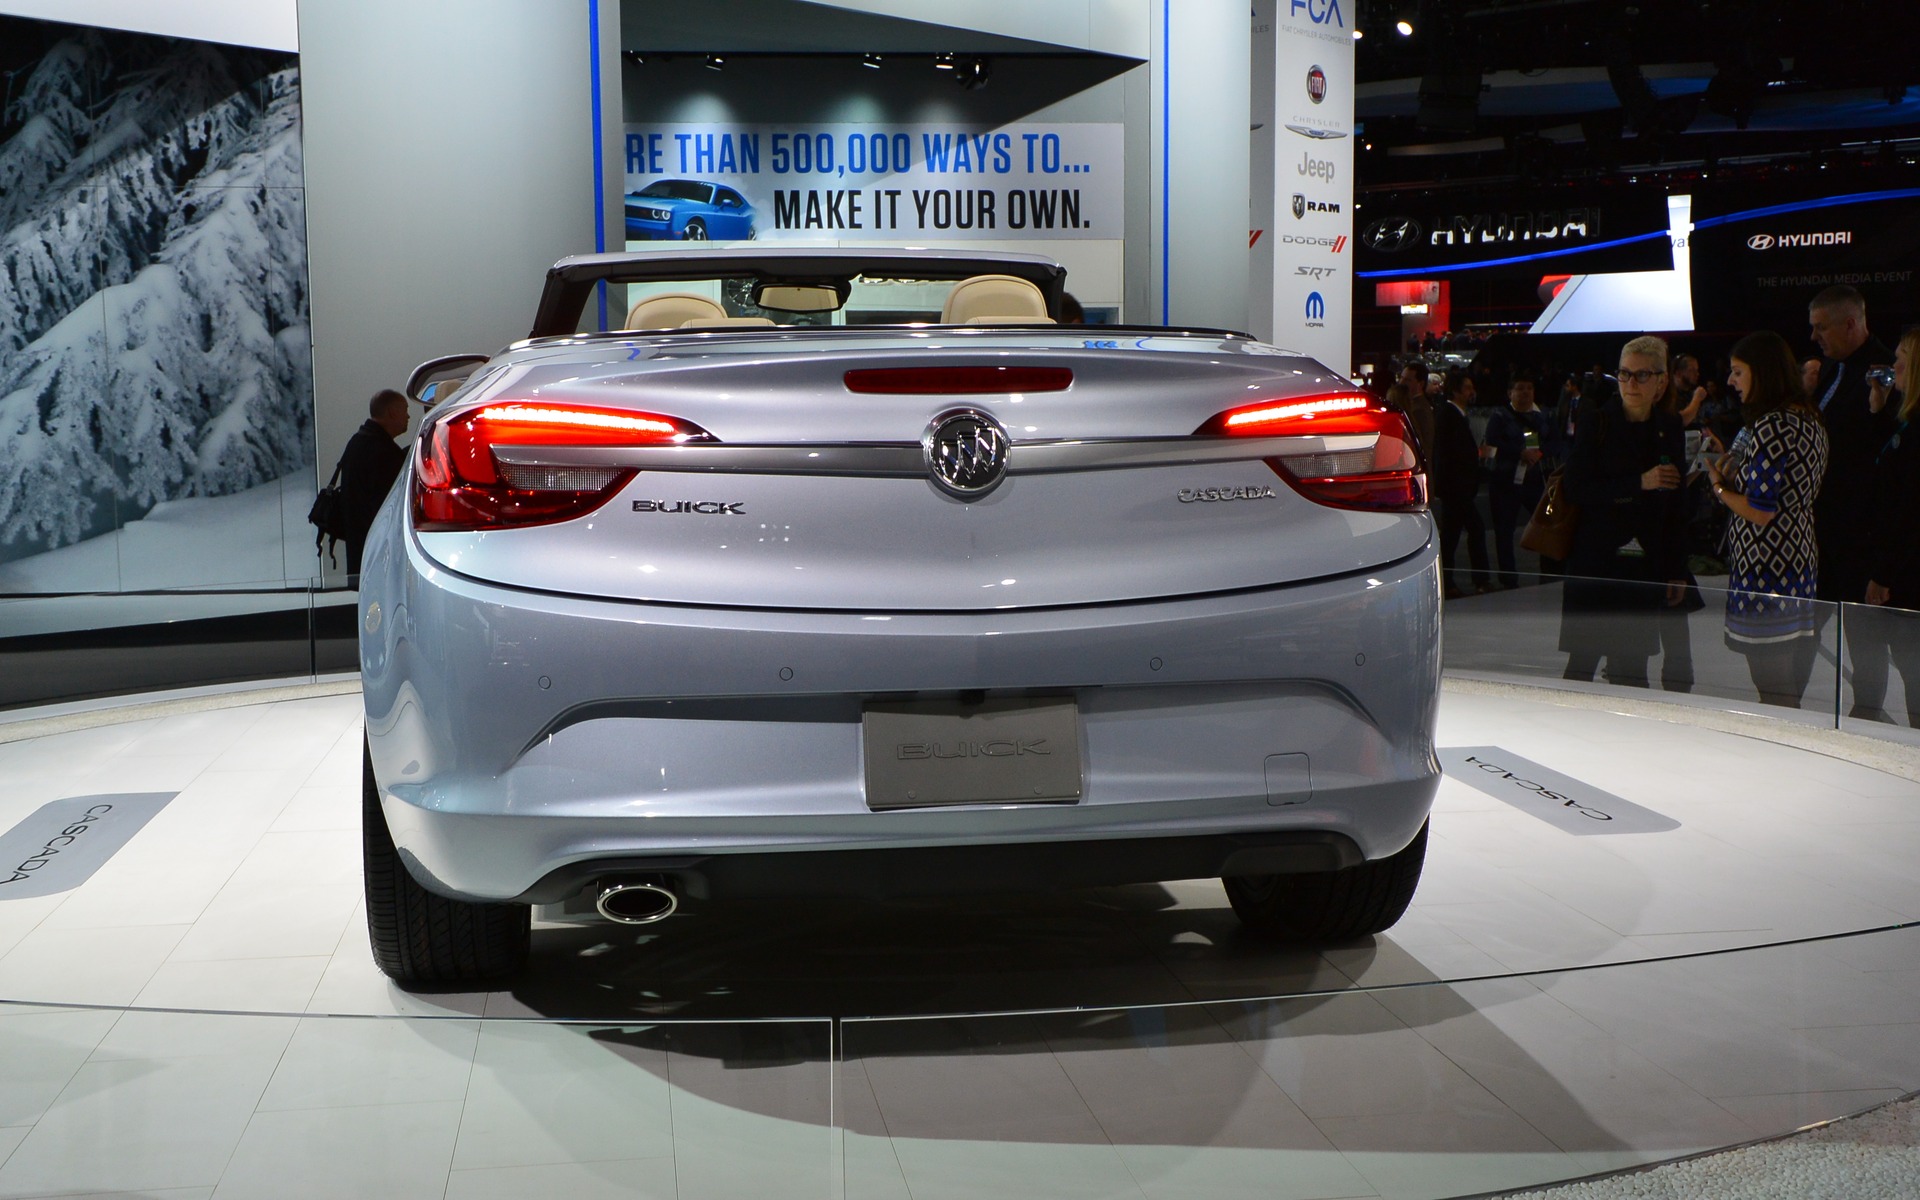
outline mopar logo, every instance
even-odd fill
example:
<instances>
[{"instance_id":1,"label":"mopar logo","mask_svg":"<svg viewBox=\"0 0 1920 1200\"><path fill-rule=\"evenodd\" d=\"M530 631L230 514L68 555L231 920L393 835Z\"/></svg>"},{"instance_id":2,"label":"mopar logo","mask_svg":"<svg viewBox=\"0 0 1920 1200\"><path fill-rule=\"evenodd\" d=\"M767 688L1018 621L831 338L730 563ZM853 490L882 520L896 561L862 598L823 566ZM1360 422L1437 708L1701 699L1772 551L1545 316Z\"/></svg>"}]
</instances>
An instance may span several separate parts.
<instances>
[{"instance_id":1,"label":"mopar logo","mask_svg":"<svg viewBox=\"0 0 1920 1200\"><path fill-rule=\"evenodd\" d=\"M1382 253L1397 253L1419 239L1423 229L1417 221L1406 217L1389 217L1377 220L1368 226L1362 235L1363 243L1374 251Z\"/></svg>"},{"instance_id":2,"label":"mopar logo","mask_svg":"<svg viewBox=\"0 0 1920 1200\"><path fill-rule=\"evenodd\" d=\"M1747 241L1748 248L1755 250L1766 250L1774 247L1775 239L1772 235L1764 234L1757 234L1750 237Z\"/></svg>"},{"instance_id":3,"label":"mopar logo","mask_svg":"<svg viewBox=\"0 0 1920 1200\"><path fill-rule=\"evenodd\" d=\"M923 449L931 480L950 495L966 500L985 495L998 485L1005 475L1009 440L1004 430L992 416L976 410L961 409L938 416L923 437Z\"/></svg>"},{"instance_id":4,"label":"mopar logo","mask_svg":"<svg viewBox=\"0 0 1920 1200\"><path fill-rule=\"evenodd\" d=\"M1306 82L1308 95L1313 104L1317 105L1323 102L1327 93L1328 84L1326 75L1322 67L1316 64L1311 67L1308 73Z\"/></svg>"},{"instance_id":5,"label":"mopar logo","mask_svg":"<svg viewBox=\"0 0 1920 1200\"><path fill-rule=\"evenodd\" d=\"M1303 153L1303 157L1296 169L1299 175L1331 182L1335 177L1335 163L1331 160L1321 160L1313 158L1310 153Z\"/></svg>"},{"instance_id":6,"label":"mopar logo","mask_svg":"<svg viewBox=\"0 0 1920 1200\"><path fill-rule=\"evenodd\" d=\"M1323 297L1318 291L1309 293L1305 303L1305 315L1309 327L1317 327L1323 324L1326 313L1326 305Z\"/></svg>"},{"instance_id":7,"label":"mopar logo","mask_svg":"<svg viewBox=\"0 0 1920 1200\"><path fill-rule=\"evenodd\" d=\"M1340 0L1291 0L1290 16L1298 18L1303 12L1315 25L1331 23L1345 29L1344 18L1340 5Z\"/></svg>"},{"instance_id":8,"label":"mopar logo","mask_svg":"<svg viewBox=\"0 0 1920 1200\"><path fill-rule=\"evenodd\" d=\"M729 503L723 502L702 502L647 500L634 500L632 504L632 512L641 513L723 515L744 515L742 502Z\"/></svg>"}]
</instances>

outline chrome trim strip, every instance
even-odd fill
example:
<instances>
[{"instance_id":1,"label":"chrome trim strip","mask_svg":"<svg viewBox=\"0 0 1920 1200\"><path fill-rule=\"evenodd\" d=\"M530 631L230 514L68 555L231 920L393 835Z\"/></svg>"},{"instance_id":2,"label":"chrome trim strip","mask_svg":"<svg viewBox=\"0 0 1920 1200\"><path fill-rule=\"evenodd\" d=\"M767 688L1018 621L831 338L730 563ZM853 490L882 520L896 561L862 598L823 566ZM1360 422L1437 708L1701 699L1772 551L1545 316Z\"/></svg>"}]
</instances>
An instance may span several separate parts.
<instances>
[{"instance_id":1,"label":"chrome trim strip","mask_svg":"<svg viewBox=\"0 0 1920 1200\"><path fill-rule=\"evenodd\" d=\"M558 462L581 466L610 466L654 471L919 478L928 473L923 448L916 443L763 446L726 443L690 443L676 446L624 447L580 447L496 446L493 453L502 464L535 465ZM1364 449L1374 445L1376 434L1263 438L1194 437L1159 439L1099 439L1014 442L1008 452L1007 474L1041 474L1163 466L1199 465Z\"/></svg>"}]
</instances>

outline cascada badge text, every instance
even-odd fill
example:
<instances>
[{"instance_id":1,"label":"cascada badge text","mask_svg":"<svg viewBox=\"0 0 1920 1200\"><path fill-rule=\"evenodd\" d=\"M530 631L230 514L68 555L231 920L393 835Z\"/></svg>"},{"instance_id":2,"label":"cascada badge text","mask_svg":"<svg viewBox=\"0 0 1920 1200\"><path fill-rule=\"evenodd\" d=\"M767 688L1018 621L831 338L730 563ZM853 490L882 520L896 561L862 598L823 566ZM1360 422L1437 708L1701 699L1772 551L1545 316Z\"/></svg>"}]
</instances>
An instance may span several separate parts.
<instances>
[{"instance_id":1,"label":"cascada badge text","mask_svg":"<svg viewBox=\"0 0 1920 1200\"><path fill-rule=\"evenodd\" d=\"M1747 239L1747 248L1757 251L1782 249L1850 245L1853 239L1852 231L1826 231L1813 233L1776 235L1768 234L1755 234Z\"/></svg>"},{"instance_id":2,"label":"cascada badge text","mask_svg":"<svg viewBox=\"0 0 1920 1200\"><path fill-rule=\"evenodd\" d=\"M1244 500L1277 499L1274 487L1261 485L1220 488L1181 489L1178 493L1178 499L1181 504L1227 502Z\"/></svg>"},{"instance_id":3,"label":"cascada badge text","mask_svg":"<svg viewBox=\"0 0 1920 1200\"><path fill-rule=\"evenodd\" d=\"M1295 219L1303 219L1308 212L1333 214L1341 213L1341 205L1335 202L1310 201L1302 193L1293 193L1292 198L1292 211Z\"/></svg>"}]
</instances>

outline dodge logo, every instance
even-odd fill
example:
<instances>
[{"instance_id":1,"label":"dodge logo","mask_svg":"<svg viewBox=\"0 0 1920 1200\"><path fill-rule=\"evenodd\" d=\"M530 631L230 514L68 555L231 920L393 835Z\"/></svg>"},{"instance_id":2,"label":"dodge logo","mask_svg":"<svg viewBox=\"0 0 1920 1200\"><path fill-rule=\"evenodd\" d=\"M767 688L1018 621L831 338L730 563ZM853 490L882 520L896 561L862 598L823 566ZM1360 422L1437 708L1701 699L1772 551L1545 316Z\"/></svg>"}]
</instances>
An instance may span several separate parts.
<instances>
[{"instance_id":1,"label":"dodge logo","mask_svg":"<svg viewBox=\"0 0 1920 1200\"><path fill-rule=\"evenodd\" d=\"M1772 248L1775 242L1774 236L1767 234L1757 234L1750 237L1747 241L1747 246L1754 250L1766 250Z\"/></svg>"},{"instance_id":2,"label":"dodge logo","mask_svg":"<svg viewBox=\"0 0 1920 1200\"><path fill-rule=\"evenodd\" d=\"M1362 235L1364 243L1372 250L1382 253L1395 253L1404 249L1419 237L1421 228L1417 221L1405 217L1391 217L1378 220L1369 225Z\"/></svg>"},{"instance_id":3,"label":"dodge logo","mask_svg":"<svg viewBox=\"0 0 1920 1200\"><path fill-rule=\"evenodd\" d=\"M985 495L1004 479L1009 440L1003 428L989 414L971 409L949 411L936 418L923 438L923 447L931 479L942 490L960 499L969 500Z\"/></svg>"}]
</instances>

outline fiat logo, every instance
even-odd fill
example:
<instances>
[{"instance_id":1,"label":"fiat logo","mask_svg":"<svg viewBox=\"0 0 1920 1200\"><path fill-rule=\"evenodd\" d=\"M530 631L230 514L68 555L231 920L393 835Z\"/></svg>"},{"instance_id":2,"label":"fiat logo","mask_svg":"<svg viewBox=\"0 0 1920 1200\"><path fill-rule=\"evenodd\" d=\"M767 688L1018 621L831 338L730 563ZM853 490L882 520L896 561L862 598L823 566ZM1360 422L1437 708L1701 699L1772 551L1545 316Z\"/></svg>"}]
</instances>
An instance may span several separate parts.
<instances>
[{"instance_id":1,"label":"fiat logo","mask_svg":"<svg viewBox=\"0 0 1920 1200\"><path fill-rule=\"evenodd\" d=\"M1327 93L1328 87L1327 77L1323 69L1318 65L1313 65L1307 75L1307 91L1310 99L1316 105L1323 102Z\"/></svg>"},{"instance_id":2,"label":"fiat logo","mask_svg":"<svg viewBox=\"0 0 1920 1200\"><path fill-rule=\"evenodd\" d=\"M1747 241L1748 248L1755 250L1766 250L1772 248L1775 243L1775 236L1767 234L1757 234L1750 237Z\"/></svg>"},{"instance_id":3,"label":"fiat logo","mask_svg":"<svg viewBox=\"0 0 1920 1200\"><path fill-rule=\"evenodd\" d=\"M963 500L978 498L993 490L1004 478L1009 440L1002 426L988 414L970 408L945 413L936 418L922 439L930 479L945 492Z\"/></svg>"}]
</instances>

